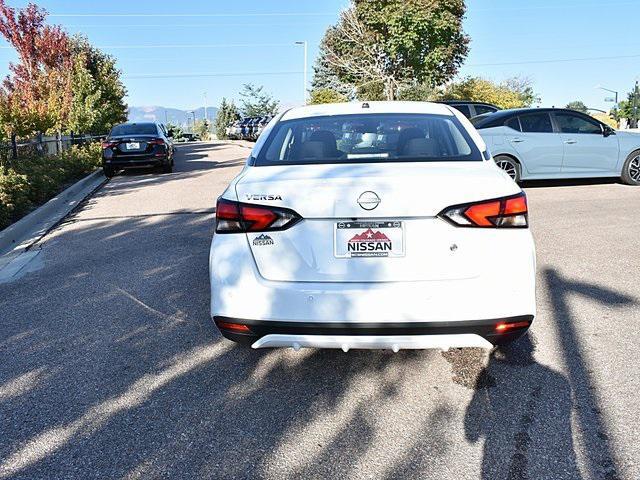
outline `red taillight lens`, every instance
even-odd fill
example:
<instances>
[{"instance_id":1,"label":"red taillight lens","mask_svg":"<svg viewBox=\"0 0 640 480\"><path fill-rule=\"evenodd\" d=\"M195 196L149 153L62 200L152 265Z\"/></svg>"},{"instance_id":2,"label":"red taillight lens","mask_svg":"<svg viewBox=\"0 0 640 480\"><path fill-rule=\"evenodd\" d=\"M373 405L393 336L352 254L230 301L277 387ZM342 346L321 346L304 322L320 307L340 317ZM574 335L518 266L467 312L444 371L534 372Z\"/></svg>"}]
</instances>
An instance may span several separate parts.
<instances>
[{"instance_id":1,"label":"red taillight lens","mask_svg":"<svg viewBox=\"0 0 640 480\"><path fill-rule=\"evenodd\" d=\"M505 228L524 228L528 227L528 209L526 196L523 192L514 196L507 197L472 203L450 207L441 212L440 216L457 226L466 227Z\"/></svg>"},{"instance_id":2,"label":"red taillight lens","mask_svg":"<svg viewBox=\"0 0 640 480\"><path fill-rule=\"evenodd\" d=\"M216 212L216 233L227 233L258 232L284 230L291 227L296 223L301 220L300 216L292 210L276 207L248 204L241 203L219 198L217 203Z\"/></svg>"},{"instance_id":3,"label":"red taillight lens","mask_svg":"<svg viewBox=\"0 0 640 480\"><path fill-rule=\"evenodd\" d=\"M505 333L512 330L516 329L527 328L530 326L530 322L526 322L504 323L499 323L495 328L496 332L501 333Z\"/></svg>"},{"instance_id":4,"label":"red taillight lens","mask_svg":"<svg viewBox=\"0 0 640 480\"><path fill-rule=\"evenodd\" d=\"M247 325L229 322L220 321L216 321L216 325L217 325L219 329L232 331L240 333L251 333L251 329Z\"/></svg>"},{"instance_id":5,"label":"red taillight lens","mask_svg":"<svg viewBox=\"0 0 640 480\"><path fill-rule=\"evenodd\" d=\"M146 143L153 145L161 145L161 146L165 145L165 144L164 140L160 139L153 139L149 141Z\"/></svg>"},{"instance_id":6,"label":"red taillight lens","mask_svg":"<svg viewBox=\"0 0 640 480\"><path fill-rule=\"evenodd\" d=\"M118 144L114 142L102 142L101 145L102 145L102 149L108 149L116 146Z\"/></svg>"}]
</instances>

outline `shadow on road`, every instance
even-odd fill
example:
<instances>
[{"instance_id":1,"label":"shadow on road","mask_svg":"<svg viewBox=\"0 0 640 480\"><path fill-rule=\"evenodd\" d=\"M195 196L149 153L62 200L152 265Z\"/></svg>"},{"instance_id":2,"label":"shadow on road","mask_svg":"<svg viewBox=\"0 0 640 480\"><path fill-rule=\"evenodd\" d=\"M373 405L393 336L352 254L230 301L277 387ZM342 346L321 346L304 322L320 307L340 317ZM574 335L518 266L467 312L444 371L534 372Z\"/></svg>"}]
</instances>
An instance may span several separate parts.
<instances>
[{"instance_id":1,"label":"shadow on road","mask_svg":"<svg viewBox=\"0 0 640 480\"><path fill-rule=\"evenodd\" d=\"M520 182L523 188L534 188L557 187L587 186L592 185L603 185L620 183L620 178L612 178L607 177L603 178L568 179L540 180L529 180Z\"/></svg>"},{"instance_id":2,"label":"shadow on road","mask_svg":"<svg viewBox=\"0 0 640 480\"><path fill-rule=\"evenodd\" d=\"M465 432L468 440L474 443L484 439L482 470L482 479L531 479L546 478L563 479L600 478L610 480L621 478L615 452L609 441L608 428L602 415L599 398L583 351L584 343L575 327L576 319L569 306L569 296L580 295L608 307L621 307L636 304L635 299L599 285L568 280L554 269L545 269L543 276L552 300L553 312L552 323L544 327L554 329L560 341L567 376L535 361L533 337L530 333L511 346L497 350L491 354L487 366L477 374L474 396L468 407L465 418ZM573 438L577 435L581 440L583 473L579 469Z\"/></svg>"}]
</instances>

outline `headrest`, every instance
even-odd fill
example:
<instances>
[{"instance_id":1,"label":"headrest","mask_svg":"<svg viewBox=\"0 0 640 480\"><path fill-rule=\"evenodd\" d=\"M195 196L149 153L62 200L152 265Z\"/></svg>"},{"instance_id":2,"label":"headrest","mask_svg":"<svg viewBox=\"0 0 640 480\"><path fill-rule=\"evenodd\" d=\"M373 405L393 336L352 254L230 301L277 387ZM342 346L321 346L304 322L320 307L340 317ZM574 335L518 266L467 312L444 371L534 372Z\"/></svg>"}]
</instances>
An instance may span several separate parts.
<instances>
[{"instance_id":1,"label":"headrest","mask_svg":"<svg viewBox=\"0 0 640 480\"><path fill-rule=\"evenodd\" d=\"M402 154L405 156L418 157L433 157L437 156L436 147L437 147L436 143L433 139L421 138L415 138L408 141L406 145Z\"/></svg>"},{"instance_id":2,"label":"headrest","mask_svg":"<svg viewBox=\"0 0 640 480\"><path fill-rule=\"evenodd\" d=\"M301 149L301 157L304 159L323 159L331 156L327 147L326 143L322 141L307 141L302 144Z\"/></svg>"}]
</instances>

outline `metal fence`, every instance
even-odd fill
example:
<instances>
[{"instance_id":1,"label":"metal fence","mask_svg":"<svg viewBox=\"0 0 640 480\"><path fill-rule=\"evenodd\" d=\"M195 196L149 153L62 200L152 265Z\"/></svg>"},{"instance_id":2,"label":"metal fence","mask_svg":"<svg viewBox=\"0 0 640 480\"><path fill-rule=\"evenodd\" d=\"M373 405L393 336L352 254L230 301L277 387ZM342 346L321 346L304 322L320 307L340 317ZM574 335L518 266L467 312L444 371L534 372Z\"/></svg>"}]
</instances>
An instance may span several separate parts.
<instances>
[{"instance_id":1,"label":"metal fence","mask_svg":"<svg viewBox=\"0 0 640 480\"><path fill-rule=\"evenodd\" d=\"M18 139L14 138L8 142L0 143L0 158L3 160L19 160L21 156L31 156L36 155L40 156L51 155L55 155L69 149L74 145L81 145L98 141L107 135L90 135L86 134L76 135L72 133L68 135L45 135L41 134L29 139Z\"/></svg>"}]
</instances>

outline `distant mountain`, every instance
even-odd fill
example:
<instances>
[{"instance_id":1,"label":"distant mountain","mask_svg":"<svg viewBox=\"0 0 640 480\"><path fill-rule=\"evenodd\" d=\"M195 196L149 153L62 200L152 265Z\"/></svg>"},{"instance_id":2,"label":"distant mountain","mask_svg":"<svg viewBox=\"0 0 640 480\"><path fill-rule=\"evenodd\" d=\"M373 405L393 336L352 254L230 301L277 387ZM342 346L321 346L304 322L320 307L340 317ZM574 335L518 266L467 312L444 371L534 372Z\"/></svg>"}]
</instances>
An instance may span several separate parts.
<instances>
[{"instance_id":1,"label":"distant mountain","mask_svg":"<svg viewBox=\"0 0 640 480\"><path fill-rule=\"evenodd\" d=\"M131 122L140 122L147 121L163 123L169 123L181 126L185 126L193 122L193 115L189 112L193 111L197 120L204 120L204 106L194 110L183 110L159 106L139 107L133 106L128 108L128 120ZM207 107L208 120L212 121L214 120L218 110L216 107Z\"/></svg>"}]
</instances>

